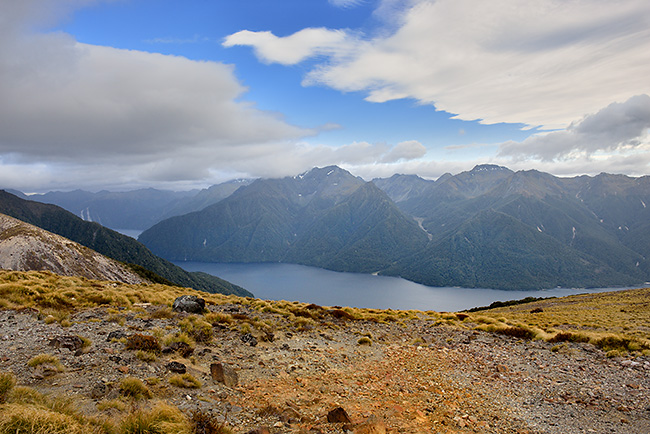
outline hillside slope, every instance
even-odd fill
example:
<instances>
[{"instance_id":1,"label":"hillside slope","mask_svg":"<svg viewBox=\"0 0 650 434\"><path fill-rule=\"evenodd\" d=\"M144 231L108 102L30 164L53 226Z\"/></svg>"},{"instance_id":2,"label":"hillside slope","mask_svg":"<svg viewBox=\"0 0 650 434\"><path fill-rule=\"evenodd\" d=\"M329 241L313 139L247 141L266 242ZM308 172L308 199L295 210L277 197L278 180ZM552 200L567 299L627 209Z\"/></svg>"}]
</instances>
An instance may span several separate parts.
<instances>
[{"instance_id":1,"label":"hillside slope","mask_svg":"<svg viewBox=\"0 0 650 434\"><path fill-rule=\"evenodd\" d=\"M251 296L251 293L240 287L224 280L204 273L190 273L175 265L155 255L143 245L131 238L92 222L87 222L56 206L21 199L4 191L0 190L0 212L59 235L69 239L118 261L139 266L175 284L209 292L216 292Z\"/></svg>"},{"instance_id":2,"label":"hillside slope","mask_svg":"<svg viewBox=\"0 0 650 434\"><path fill-rule=\"evenodd\" d=\"M650 347L648 326L650 312L645 305L650 289L573 296L477 313L448 313L341 308L277 301L267 301L201 293L176 287L129 285L58 276L49 272L0 272L0 334L9 344L0 346L0 433L45 432L52 434L124 434L137 432L210 433L409 433L582 434L586 432L632 434L650 432ZM177 296L191 294L205 297L206 310L199 314L174 312L170 307Z\"/></svg>"},{"instance_id":3,"label":"hillside slope","mask_svg":"<svg viewBox=\"0 0 650 434\"><path fill-rule=\"evenodd\" d=\"M79 244L14 218L0 214L0 268L19 271L44 270L67 276L79 276L91 279L119 281L126 283L142 283L147 281L120 263Z\"/></svg>"}]
</instances>

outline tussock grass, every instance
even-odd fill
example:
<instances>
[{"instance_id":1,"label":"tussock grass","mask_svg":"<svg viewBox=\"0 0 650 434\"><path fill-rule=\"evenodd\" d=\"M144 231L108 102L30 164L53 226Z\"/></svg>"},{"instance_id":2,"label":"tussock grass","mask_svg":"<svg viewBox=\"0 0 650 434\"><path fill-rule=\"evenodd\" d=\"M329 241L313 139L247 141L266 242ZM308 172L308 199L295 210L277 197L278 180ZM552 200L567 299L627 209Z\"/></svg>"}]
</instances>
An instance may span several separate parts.
<instances>
[{"instance_id":1,"label":"tussock grass","mask_svg":"<svg viewBox=\"0 0 650 434\"><path fill-rule=\"evenodd\" d=\"M179 322L180 329L185 333L193 338L197 342L207 343L207 342L211 341L213 334L213 329L210 323L195 315L191 315Z\"/></svg>"},{"instance_id":2,"label":"tussock grass","mask_svg":"<svg viewBox=\"0 0 650 434\"><path fill-rule=\"evenodd\" d=\"M8 395L13 388L16 384L16 380L13 374L10 373L0 372L0 404L4 403Z\"/></svg>"},{"instance_id":3,"label":"tussock grass","mask_svg":"<svg viewBox=\"0 0 650 434\"><path fill-rule=\"evenodd\" d=\"M40 354L33 357L28 361L27 365L31 367L36 367L40 365L46 364L54 366L59 372L63 372L65 369L64 367L56 356L49 354Z\"/></svg>"},{"instance_id":4,"label":"tussock grass","mask_svg":"<svg viewBox=\"0 0 650 434\"><path fill-rule=\"evenodd\" d=\"M146 385L140 380L136 378L132 377L125 377L120 383L119 387L120 393L124 396L132 398L136 400L149 399L153 397L152 393Z\"/></svg>"},{"instance_id":5,"label":"tussock grass","mask_svg":"<svg viewBox=\"0 0 650 434\"><path fill-rule=\"evenodd\" d=\"M177 374L170 377L169 382L172 385L183 388L199 388L202 386L201 382L189 373L183 374Z\"/></svg>"},{"instance_id":6,"label":"tussock grass","mask_svg":"<svg viewBox=\"0 0 650 434\"><path fill-rule=\"evenodd\" d=\"M119 434L191 434L191 426L187 417L177 408L159 401L151 409L140 409L128 415L119 426Z\"/></svg>"},{"instance_id":7,"label":"tussock grass","mask_svg":"<svg viewBox=\"0 0 650 434\"><path fill-rule=\"evenodd\" d=\"M552 343L572 342L577 343L589 343L603 350L611 357L629 354L637 355L650 352L650 288L639 289L590 294L583 294L560 298L545 299L480 311L480 315L471 314L463 321L477 324L477 329L499 333L518 335L532 335L532 339L542 339Z\"/></svg>"}]
</instances>

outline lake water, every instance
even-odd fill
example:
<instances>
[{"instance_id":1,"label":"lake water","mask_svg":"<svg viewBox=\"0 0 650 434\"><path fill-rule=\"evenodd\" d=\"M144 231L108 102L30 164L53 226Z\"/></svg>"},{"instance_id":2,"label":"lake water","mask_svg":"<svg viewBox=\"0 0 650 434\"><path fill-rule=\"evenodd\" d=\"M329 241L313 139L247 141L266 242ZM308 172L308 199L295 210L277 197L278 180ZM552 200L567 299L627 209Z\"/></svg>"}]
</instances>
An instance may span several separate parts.
<instances>
[{"instance_id":1,"label":"lake water","mask_svg":"<svg viewBox=\"0 0 650 434\"><path fill-rule=\"evenodd\" d=\"M430 287L399 278L364 274L336 272L302 265L273 263L233 264L218 263L184 262L174 262L188 271L201 271L217 276L247 289L260 299L299 301L327 306L346 306L385 309L409 309L443 311L457 311L479 306L486 306L495 301L516 300L531 296L540 297L563 296L588 292L600 292L616 290L623 288L573 289L553 289L537 291L512 291L440 287Z\"/></svg>"}]
</instances>

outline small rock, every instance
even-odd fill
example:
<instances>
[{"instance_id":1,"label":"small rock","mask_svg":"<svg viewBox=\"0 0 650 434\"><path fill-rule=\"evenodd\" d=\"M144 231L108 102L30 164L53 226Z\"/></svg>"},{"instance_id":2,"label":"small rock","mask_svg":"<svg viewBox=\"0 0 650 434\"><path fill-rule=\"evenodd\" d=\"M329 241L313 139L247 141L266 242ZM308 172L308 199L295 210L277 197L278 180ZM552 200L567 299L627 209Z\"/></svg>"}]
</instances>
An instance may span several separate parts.
<instances>
[{"instance_id":1,"label":"small rock","mask_svg":"<svg viewBox=\"0 0 650 434\"><path fill-rule=\"evenodd\" d=\"M129 336L122 330L116 330L109 333L106 340L109 342L113 340L113 339L118 340L123 339L121 338L126 338Z\"/></svg>"},{"instance_id":2,"label":"small rock","mask_svg":"<svg viewBox=\"0 0 650 434\"><path fill-rule=\"evenodd\" d=\"M210 365L210 370L213 380L222 383L228 387L233 387L237 386L238 382L238 375L236 371L231 367L226 364L222 363L214 363Z\"/></svg>"},{"instance_id":3,"label":"small rock","mask_svg":"<svg viewBox=\"0 0 650 434\"><path fill-rule=\"evenodd\" d=\"M82 348L83 344L83 340L77 336L61 336L50 339L49 345L58 348L65 348L70 350L74 352Z\"/></svg>"},{"instance_id":4,"label":"small rock","mask_svg":"<svg viewBox=\"0 0 650 434\"><path fill-rule=\"evenodd\" d=\"M346 411L341 407L337 407L329 412L327 415L327 419L329 423L352 423Z\"/></svg>"},{"instance_id":5,"label":"small rock","mask_svg":"<svg viewBox=\"0 0 650 434\"><path fill-rule=\"evenodd\" d=\"M205 300L196 296L192 295L183 295L176 298L173 303L172 308L173 311L180 312L195 313L199 314L203 313L205 306Z\"/></svg>"},{"instance_id":6,"label":"small rock","mask_svg":"<svg viewBox=\"0 0 650 434\"><path fill-rule=\"evenodd\" d=\"M90 396L94 399L98 399L102 398L106 395L108 391L108 387L107 386L104 382L100 381L97 381L93 386L90 391Z\"/></svg>"},{"instance_id":7,"label":"small rock","mask_svg":"<svg viewBox=\"0 0 650 434\"><path fill-rule=\"evenodd\" d=\"M497 365L496 367L496 371L500 373L507 373L508 371L508 367L504 365Z\"/></svg>"},{"instance_id":8,"label":"small rock","mask_svg":"<svg viewBox=\"0 0 650 434\"><path fill-rule=\"evenodd\" d=\"M166 368L170 371L176 373L185 374L186 372L186 367L187 366L182 363L176 361L172 361L166 365Z\"/></svg>"},{"instance_id":9,"label":"small rock","mask_svg":"<svg viewBox=\"0 0 650 434\"><path fill-rule=\"evenodd\" d=\"M251 346L255 347L258 343L257 339L250 333L246 333L241 336L241 338L242 342L247 343Z\"/></svg>"}]
</instances>

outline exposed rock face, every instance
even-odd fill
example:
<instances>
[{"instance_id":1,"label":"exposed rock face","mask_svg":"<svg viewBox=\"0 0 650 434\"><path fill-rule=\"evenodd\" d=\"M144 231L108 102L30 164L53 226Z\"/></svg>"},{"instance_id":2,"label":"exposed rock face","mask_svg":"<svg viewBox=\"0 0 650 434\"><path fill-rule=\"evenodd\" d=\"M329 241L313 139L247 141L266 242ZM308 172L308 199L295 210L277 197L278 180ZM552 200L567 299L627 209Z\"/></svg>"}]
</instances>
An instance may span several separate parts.
<instances>
[{"instance_id":1,"label":"exposed rock face","mask_svg":"<svg viewBox=\"0 0 650 434\"><path fill-rule=\"evenodd\" d=\"M91 279L115 281L136 284L146 282L143 278L128 269L120 263L65 238L0 213L0 268L8 269L17 271L44 270L67 276L79 276Z\"/></svg>"},{"instance_id":2,"label":"exposed rock face","mask_svg":"<svg viewBox=\"0 0 650 434\"><path fill-rule=\"evenodd\" d=\"M233 387L237 386L239 381L237 372L233 368L226 364L222 363L212 363L210 369L211 375L214 381L222 383L228 387Z\"/></svg>"},{"instance_id":3,"label":"exposed rock face","mask_svg":"<svg viewBox=\"0 0 650 434\"><path fill-rule=\"evenodd\" d=\"M202 313L205 306L205 300L196 296L192 295L184 295L175 299L172 306L172 310L178 312L196 313L198 314Z\"/></svg>"}]
</instances>

